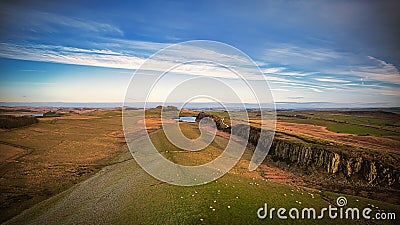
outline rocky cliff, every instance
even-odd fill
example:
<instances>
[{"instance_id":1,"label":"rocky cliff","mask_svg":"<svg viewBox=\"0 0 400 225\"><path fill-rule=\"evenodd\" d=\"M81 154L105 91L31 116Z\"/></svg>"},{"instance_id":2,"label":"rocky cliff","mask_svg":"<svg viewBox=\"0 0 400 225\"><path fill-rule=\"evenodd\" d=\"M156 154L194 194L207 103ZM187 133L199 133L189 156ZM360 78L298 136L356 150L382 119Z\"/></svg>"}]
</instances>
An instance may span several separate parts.
<instances>
[{"instance_id":1,"label":"rocky cliff","mask_svg":"<svg viewBox=\"0 0 400 225\"><path fill-rule=\"evenodd\" d=\"M322 142L308 141L304 139L295 140L279 137L275 137L271 148L268 155L276 161L282 161L291 166L296 166L302 168L306 171L309 168L319 168L324 172L330 174L342 174L349 179L360 179L365 181L372 185L400 187L400 172L396 162L386 162L384 157L380 157L375 154L369 154L368 151L363 151L355 147L347 146L336 144L331 145ZM248 140L250 144L257 145L260 138L260 128L250 127ZM205 117L211 117L216 122L218 129L231 132L217 123L222 119L217 116L203 113L198 115L198 120ZM246 133L247 126L242 125L238 125L232 129L235 135L243 137ZM265 142L262 141L258 144L265 145Z\"/></svg>"},{"instance_id":2,"label":"rocky cliff","mask_svg":"<svg viewBox=\"0 0 400 225\"><path fill-rule=\"evenodd\" d=\"M219 116L206 113L204 112L202 112L198 114L196 118L196 122L198 122L202 119L206 117L211 118L213 119L215 123L218 130L222 130L222 131L230 133L231 129L231 127L224 122L224 118Z\"/></svg>"},{"instance_id":3,"label":"rocky cliff","mask_svg":"<svg viewBox=\"0 0 400 225\"><path fill-rule=\"evenodd\" d=\"M279 160L305 168L312 166L323 168L327 173L334 174L342 173L344 175L348 178L363 179L369 183L374 185L389 186L400 186L399 180L400 172L393 166L386 163L361 154L354 153L346 151L340 151L340 149L335 149L316 144L294 142L275 138L269 153L274 160Z\"/></svg>"}]
</instances>

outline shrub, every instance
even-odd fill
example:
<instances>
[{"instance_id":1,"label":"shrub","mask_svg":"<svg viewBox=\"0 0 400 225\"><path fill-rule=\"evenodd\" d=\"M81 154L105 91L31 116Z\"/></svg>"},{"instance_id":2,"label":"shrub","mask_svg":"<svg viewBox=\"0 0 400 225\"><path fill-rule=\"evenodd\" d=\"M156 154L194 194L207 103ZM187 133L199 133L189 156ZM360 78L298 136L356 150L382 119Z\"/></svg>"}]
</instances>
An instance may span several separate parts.
<instances>
[{"instance_id":1,"label":"shrub","mask_svg":"<svg viewBox=\"0 0 400 225\"><path fill-rule=\"evenodd\" d=\"M0 115L0 128L3 128L8 129L21 127L37 123L40 121L35 117L31 116L22 116L18 117L9 115Z\"/></svg>"}]
</instances>

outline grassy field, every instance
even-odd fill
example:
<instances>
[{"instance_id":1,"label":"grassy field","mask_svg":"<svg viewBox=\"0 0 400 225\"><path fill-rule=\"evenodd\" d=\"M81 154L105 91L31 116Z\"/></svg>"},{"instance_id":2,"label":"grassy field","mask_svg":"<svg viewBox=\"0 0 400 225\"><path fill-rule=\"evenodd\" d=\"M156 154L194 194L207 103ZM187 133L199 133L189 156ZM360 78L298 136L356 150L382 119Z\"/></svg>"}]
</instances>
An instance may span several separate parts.
<instances>
[{"instance_id":1,"label":"grassy field","mask_svg":"<svg viewBox=\"0 0 400 225\"><path fill-rule=\"evenodd\" d=\"M325 127L329 130L334 132L343 133L362 135L383 136L392 136L396 135L396 133L391 131L381 130L377 128L362 126L358 125L341 123L339 124L335 122L328 121L314 118L281 118L280 121L295 123L304 124L311 124Z\"/></svg>"},{"instance_id":2,"label":"grassy field","mask_svg":"<svg viewBox=\"0 0 400 225\"><path fill-rule=\"evenodd\" d=\"M312 124L327 127L328 130L335 132L362 135L385 136L392 136L397 137L400 133L400 127L398 123L400 116L396 114L388 114L384 112L377 112L369 114L360 112L348 113L350 114L339 113L335 111L278 111L277 113L279 121L307 124Z\"/></svg>"},{"instance_id":3,"label":"grassy field","mask_svg":"<svg viewBox=\"0 0 400 225\"><path fill-rule=\"evenodd\" d=\"M256 171L250 173L247 169L251 153L248 149L242 159L233 170L218 180L202 186L184 187L170 185L156 180L141 169L134 160L129 160L106 167L93 177L45 201L38 204L9 221L5 224L67 224L71 223L80 224L263 224L267 223L280 224L297 224L299 220L281 220L275 216L273 220L267 219L263 220L257 219L257 210L266 203L271 207L299 208L313 207L317 210L335 204L336 198L342 195L307 188L275 183L262 178ZM202 163L211 159L210 154L217 154L221 149L217 146L227 141L220 137L208 148L200 152L183 153L169 145L162 130L151 134L152 140L159 151L167 155L170 160L175 162ZM361 208L374 205L374 213L378 210L400 213L400 207L389 204L358 197L347 196L348 206ZM304 224L324 223L329 224L358 224L365 221L323 219L325 220L300 220ZM196 137L199 133L194 125L182 123L182 129L187 137ZM368 224L396 224L396 221L385 221L369 220ZM129 157L129 153L125 152L120 155L121 158Z\"/></svg>"},{"instance_id":4,"label":"grassy field","mask_svg":"<svg viewBox=\"0 0 400 225\"><path fill-rule=\"evenodd\" d=\"M1 180L0 185L0 201L1 205L0 216L1 222L19 213L23 210L86 179L106 165L113 163L113 159L122 152L127 150L122 133L120 112L111 111L106 113L98 113L91 116L86 115L57 118L42 118L39 123L22 128L0 131L1 156L0 169Z\"/></svg>"}]
</instances>

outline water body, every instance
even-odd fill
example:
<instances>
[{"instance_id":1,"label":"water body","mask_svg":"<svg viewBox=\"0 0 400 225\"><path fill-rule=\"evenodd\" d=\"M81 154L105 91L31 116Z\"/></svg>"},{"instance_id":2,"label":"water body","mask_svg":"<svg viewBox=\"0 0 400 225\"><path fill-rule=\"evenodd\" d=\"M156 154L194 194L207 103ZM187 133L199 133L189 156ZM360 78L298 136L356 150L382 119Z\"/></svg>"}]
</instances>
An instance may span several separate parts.
<instances>
[{"instance_id":1,"label":"water body","mask_svg":"<svg viewBox=\"0 0 400 225\"><path fill-rule=\"evenodd\" d=\"M186 122L196 122L195 119L196 121L196 117L195 116L192 116L188 117L180 117L174 120L176 120Z\"/></svg>"},{"instance_id":2,"label":"water body","mask_svg":"<svg viewBox=\"0 0 400 225\"><path fill-rule=\"evenodd\" d=\"M28 116L39 117L43 117L43 114L24 114L20 116Z\"/></svg>"}]
</instances>

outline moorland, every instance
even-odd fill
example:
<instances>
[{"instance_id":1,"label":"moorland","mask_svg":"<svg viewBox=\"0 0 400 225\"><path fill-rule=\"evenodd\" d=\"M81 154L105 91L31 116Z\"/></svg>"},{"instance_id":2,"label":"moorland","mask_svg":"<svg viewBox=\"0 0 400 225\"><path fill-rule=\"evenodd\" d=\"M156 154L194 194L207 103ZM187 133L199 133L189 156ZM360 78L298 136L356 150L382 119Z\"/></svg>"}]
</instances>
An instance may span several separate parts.
<instances>
[{"instance_id":1,"label":"moorland","mask_svg":"<svg viewBox=\"0 0 400 225\"><path fill-rule=\"evenodd\" d=\"M153 223L164 224L230 223L235 224L259 224L267 222L257 219L257 209L267 203L280 207L314 207L318 209L335 204L337 196L347 196L348 206L371 207L377 211L396 212L399 216L400 208L399 177L399 150L400 115L396 112L380 110L331 110L321 111L311 110L295 111L289 110L277 111L277 125L274 142L268 157L256 171L247 171L253 147L250 142L244 155L237 165L223 177L206 185L190 187L173 186L157 180L146 173L133 159L126 144L121 121L122 114L121 109L39 108L23 108L1 107L1 114L14 116L52 111L54 116L38 118L39 122L15 128L2 128L0 132L1 222L8 224L58 224L63 223L118 224L122 223L145 224ZM146 110L146 120L147 130L155 146L168 159L179 164L190 165L202 164L216 158L227 144L230 134L221 130L209 147L197 152L183 151L171 144L160 127L160 108ZM174 121L179 124L186 137L195 138L199 136L198 124ZM252 126L256 128L260 122L259 112L249 110L249 116ZM229 116L223 111L211 111L205 112L229 123ZM355 220L323 220L329 224L360 223ZM182 109L181 116L197 116L200 111ZM368 223L396 224L396 220L389 221L368 221ZM296 223L295 220L281 221L274 219L274 223ZM322 152L327 156L320 158L312 155ZM311 153L306 158L304 152ZM309 224L314 221L302 221Z\"/></svg>"}]
</instances>

